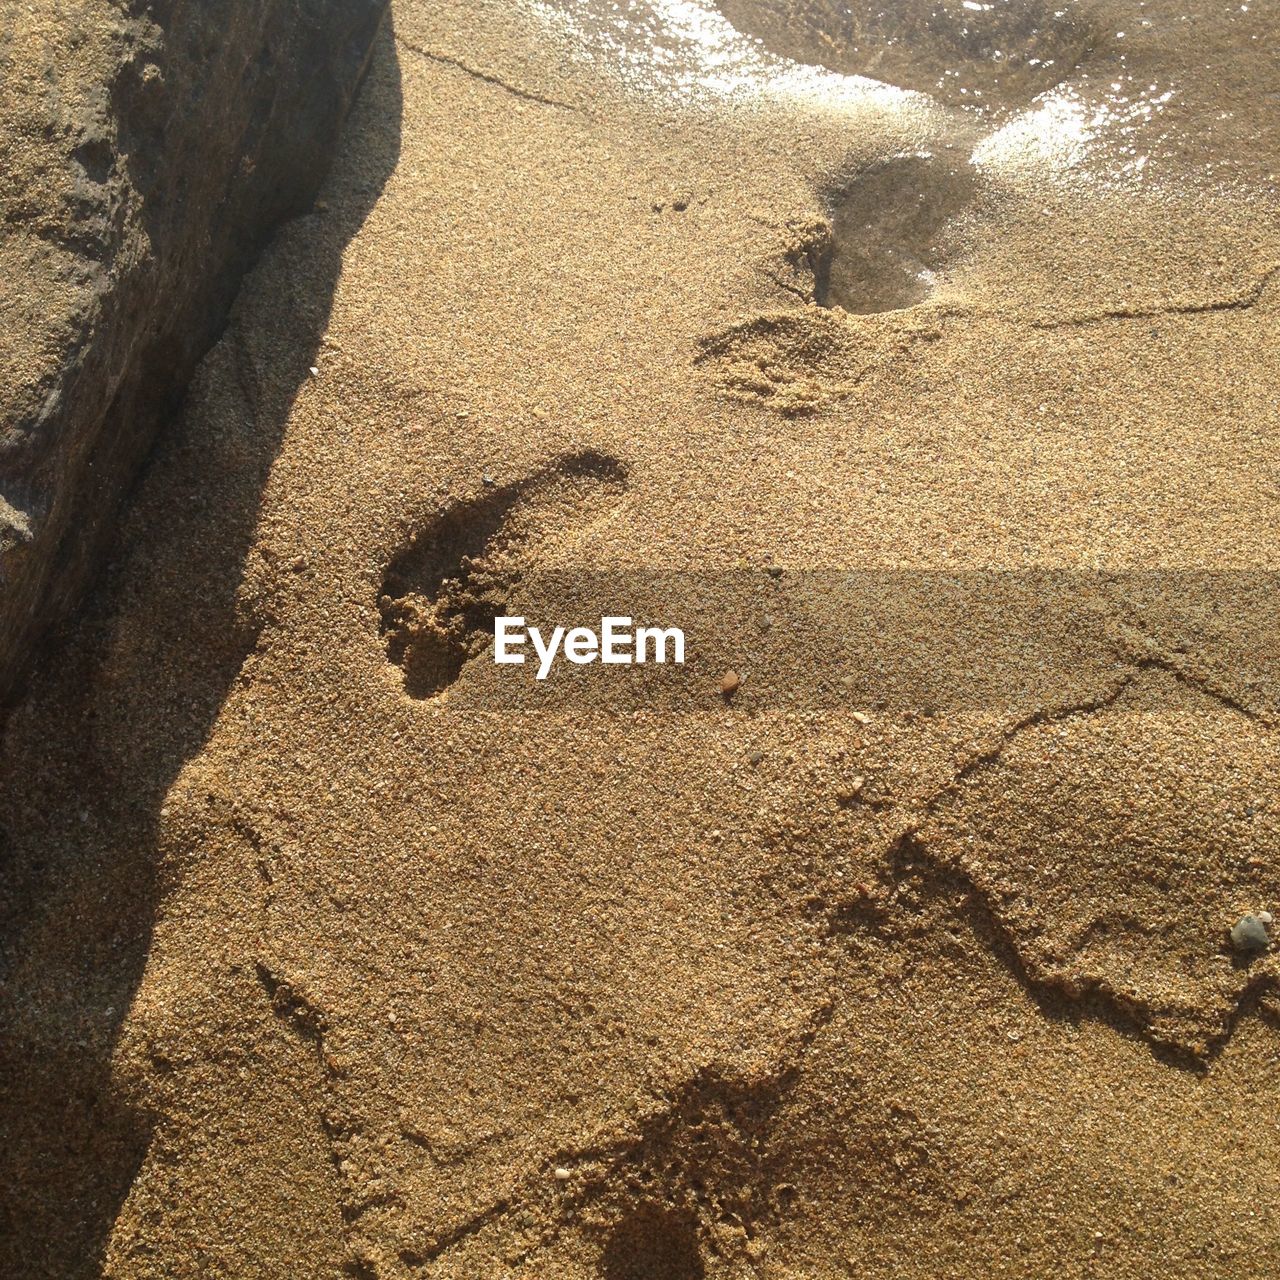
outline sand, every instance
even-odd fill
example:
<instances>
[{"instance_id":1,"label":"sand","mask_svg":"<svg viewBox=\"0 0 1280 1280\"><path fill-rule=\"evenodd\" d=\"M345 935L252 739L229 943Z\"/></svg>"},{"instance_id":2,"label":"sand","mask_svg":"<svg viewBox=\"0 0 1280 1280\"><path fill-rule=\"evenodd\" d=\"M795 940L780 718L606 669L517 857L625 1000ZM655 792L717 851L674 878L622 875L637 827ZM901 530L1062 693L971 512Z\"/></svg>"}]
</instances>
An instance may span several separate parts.
<instances>
[{"instance_id":1,"label":"sand","mask_svg":"<svg viewBox=\"0 0 1280 1280\"><path fill-rule=\"evenodd\" d=\"M397 3L321 200L270 245L141 482L95 596L8 720L3 741L5 1178L18 1192L5 1265L12 1276L598 1278L1264 1277L1280 1244L1278 959L1234 952L1229 929L1280 902L1275 579L1278 545L1274 20L1263 4L1010 5L993 40L1022 42L996 75L979 7L845 30L829 4L523 3ZM590 623L614 609L687 630L685 667L534 673L491 663L484 630L498 607L549 623Z\"/></svg>"}]
</instances>

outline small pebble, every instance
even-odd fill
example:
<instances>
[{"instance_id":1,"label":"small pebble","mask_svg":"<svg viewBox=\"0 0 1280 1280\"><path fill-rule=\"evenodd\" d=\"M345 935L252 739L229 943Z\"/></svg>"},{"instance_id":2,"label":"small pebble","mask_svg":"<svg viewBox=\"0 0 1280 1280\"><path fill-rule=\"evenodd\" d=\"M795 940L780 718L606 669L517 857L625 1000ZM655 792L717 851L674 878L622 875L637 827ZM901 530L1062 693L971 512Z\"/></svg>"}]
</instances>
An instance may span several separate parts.
<instances>
[{"instance_id":1,"label":"small pebble","mask_svg":"<svg viewBox=\"0 0 1280 1280\"><path fill-rule=\"evenodd\" d=\"M495 479L491 474L486 472L482 476L482 484L486 486L491 486L495 484Z\"/></svg>"},{"instance_id":2,"label":"small pebble","mask_svg":"<svg viewBox=\"0 0 1280 1280\"><path fill-rule=\"evenodd\" d=\"M555 1179L559 1181L567 1181L572 1177L571 1172L567 1167L555 1167L554 1174Z\"/></svg>"},{"instance_id":3,"label":"small pebble","mask_svg":"<svg viewBox=\"0 0 1280 1280\"><path fill-rule=\"evenodd\" d=\"M750 763L753 767L759 765L762 761L764 757L763 752L756 750L751 752L748 758Z\"/></svg>"},{"instance_id":4,"label":"small pebble","mask_svg":"<svg viewBox=\"0 0 1280 1280\"><path fill-rule=\"evenodd\" d=\"M1269 911L1261 911L1257 913L1257 917L1264 925L1269 927L1273 923L1274 917Z\"/></svg>"},{"instance_id":5,"label":"small pebble","mask_svg":"<svg viewBox=\"0 0 1280 1280\"><path fill-rule=\"evenodd\" d=\"M1258 916L1247 914L1242 916L1230 932L1230 938L1233 946L1237 951L1246 952L1263 950L1268 946L1270 941L1265 922Z\"/></svg>"},{"instance_id":6,"label":"small pebble","mask_svg":"<svg viewBox=\"0 0 1280 1280\"><path fill-rule=\"evenodd\" d=\"M870 721L870 716L863 712L856 711L852 713L852 718L860 725L867 725Z\"/></svg>"},{"instance_id":7,"label":"small pebble","mask_svg":"<svg viewBox=\"0 0 1280 1280\"><path fill-rule=\"evenodd\" d=\"M861 776L856 776L837 791L837 802L843 807L847 807L853 804L865 787L865 779Z\"/></svg>"},{"instance_id":8,"label":"small pebble","mask_svg":"<svg viewBox=\"0 0 1280 1280\"><path fill-rule=\"evenodd\" d=\"M720 686L721 692L726 696L730 696L736 692L742 683L741 677L731 669L725 672L721 679Z\"/></svg>"}]
</instances>

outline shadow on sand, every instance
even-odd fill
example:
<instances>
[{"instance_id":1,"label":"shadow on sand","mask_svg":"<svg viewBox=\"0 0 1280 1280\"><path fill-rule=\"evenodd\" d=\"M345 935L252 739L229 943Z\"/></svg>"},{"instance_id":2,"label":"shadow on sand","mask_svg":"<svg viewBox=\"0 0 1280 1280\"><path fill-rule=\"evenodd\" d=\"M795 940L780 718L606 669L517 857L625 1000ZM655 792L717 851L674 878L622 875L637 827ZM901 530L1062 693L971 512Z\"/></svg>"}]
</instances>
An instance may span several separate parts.
<instances>
[{"instance_id":1,"label":"shadow on sand","mask_svg":"<svg viewBox=\"0 0 1280 1280\"><path fill-rule=\"evenodd\" d=\"M0 1277L96 1277L113 1223L148 1146L147 1123L111 1092L112 1052L146 964L160 891L156 832L165 795L187 761L201 748L256 637L236 615L236 597L266 484L292 404L326 329L345 245L363 224L397 162L400 147L401 81L389 19L379 38L366 82L345 128L322 202L280 231L240 295L270 296L280 316L268 359L255 359L252 338L239 332L238 306L206 365L235 361L243 412L209 414L186 409L163 437L138 486L101 582L5 724L0 745L0 1130Z\"/></svg>"}]
</instances>

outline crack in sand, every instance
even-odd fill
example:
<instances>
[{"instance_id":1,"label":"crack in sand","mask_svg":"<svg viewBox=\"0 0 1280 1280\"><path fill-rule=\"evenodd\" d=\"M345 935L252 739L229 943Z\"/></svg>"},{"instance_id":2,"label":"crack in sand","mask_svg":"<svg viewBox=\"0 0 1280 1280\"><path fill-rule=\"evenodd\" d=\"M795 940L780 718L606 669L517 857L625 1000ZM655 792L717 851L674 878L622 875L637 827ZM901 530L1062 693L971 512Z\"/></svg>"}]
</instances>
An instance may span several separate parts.
<instances>
[{"instance_id":1,"label":"crack in sand","mask_svg":"<svg viewBox=\"0 0 1280 1280\"><path fill-rule=\"evenodd\" d=\"M276 974L264 961L257 960L254 967L259 981L270 1001L274 1013L303 1040L315 1048L318 1060L326 1075L331 1077L338 1074L326 1056L325 1039L328 1029L328 1021L320 1009L290 983Z\"/></svg>"},{"instance_id":2,"label":"crack in sand","mask_svg":"<svg viewBox=\"0 0 1280 1280\"><path fill-rule=\"evenodd\" d=\"M796 297L805 304L812 304L815 300L812 291L806 291L794 285L789 284L782 280L778 274L764 267L759 268L767 278L780 289Z\"/></svg>"},{"instance_id":3,"label":"crack in sand","mask_svg":"<svg viewBox=\"0 0 1280 1280\"><path fill-rule=\"evenodd\" d=\"M476 1235L489 1225L500 1220L513 1209L520 1207L503 1198L493 1203L435 1239L431 1245L424 1249L405 1248L401 1250L400 1259L406 1266L417 1267L428 1265L465 1240Z\"/></svg>"},{"instance_id":4,"label":"crack in sand","mask_svg":"<svg viewBox=\"0 0 1280 1280\"><path fill-rule=\"evenodd\" d=\"M1052 319L1031 321L1031 327L1046 331L1083 326L1110 321L1123 321L1158 318L1166 316L1191 315L1250 309L1260 301L1272 279L1280 269L1280 265L1273 265L1262 273L1255 282L1242 292L1231 297L1188 303L1165 303L1144 307L1129 306L1109 309L1098 312Z\"/></svg>"},{"instance_id":5,"label":"crack in sand","mask_svg":"<svg viewBox=\"0 0 1280 1280\"><path fill-rule=\"evenodd\" d=\"M935 320L981 320L1045 332L1082 327L1109 322L1122 322L1250 310L1262 302L1272 281L1280 272L1280 263L1266 269L1246 288L1232 296L1185 303L1166 302L1142 306L1123 306L1047 319L1028 318L1012 312L950 302L936 303L926 299L896 310L919 312ZM762 271L776 284L799 297L805 304L813 304L814 298L786 284L762 266ZM762 226L770 226L761 219L752 218Z\"/></svg>"},{"instance_id":6,"label":"crack in sand","mask_svg":"<svg viewBox=\"0 0 1280 1280\"><path fill-rule=\"evenodd\" d=\"M1155 1011L1150 1002L1117 988L1104 974L1072 977L1047 971L1018 945L1018 936L998 914L998 893L970 867L940 860L920 833L932 816L976 772L999 762L1009 745L1026 730L1083 715L1092 715L1114 704L1145 670L1160 670L1230 709L1270 728L1274 721L1156 651L1135 655L1122 643L1122 650L1134 663L1109 690L1094 697L1057 707L1039 708L1001 731L997 740L965 761L945 784L935 791L892 841L882 857L882 879L896 892L899 865L912 850L917 850L936 875L952 874L973 894L1004 946L991 948L1029 991L1051 991L1075 1001L1086 995L1098 996L1114 1014L1124 1018L1139 1036L1162 1051L1166 1059L1185 1069L1202 1070L1224 1049L1241 1017L1256 1005L1261 994L1280 988L1280 980L1271 972L1256 973L1223 1013L1223 1028L1197 1049L1154 1032ZM871 910L881 925L888 919L885 905L865 896L834 904L825 914L831 936L850 932L845 922ZM1198 1008L1171 1005L1165 1009L1198 1016Z\"/></svg>"},{"instance_id":7,"label":"crack in sand","mask_svg":"<svg viewBox=\"0 0 1280 1280\"><path fill-rule=\"evenodd\" d=\"M1133 660L1136 669L1157 669L1165 671L1182 684L1194 689L1224 706L1267 728L1276 728L1276 719L1267 713L1249 705L1204 673L1187 669L1187 663L1196 660L1196 655L1188 654L1185 659L1179 659L1157 645L1150 637L1133 627L1123 624L1118 640L1125 656Z\"/></svg>"},{"instance_id":8,"label":"crack in sand","mask_svg":"<svg viewBox=\"0 0 1280 1280\"><path fill-rule=\"evenodd\" d=\"M906 832L887 850L881 875L890 899L896 898L911 876L918 888L941 895L949 888L960 890L964 901L949 904L953 916L965 922L980 945L1001 962L1045 1016L1050 1016L1039 998L1053 994L1086 1011L1117 1033L1139 1039L1150 1046L1157 1059L1177 1069L1203 1073L1227 1043L1240 1016L1256 1005L1261 994L1277 986L1271 974L1256 975L1224 1016L1222 1029L1198 1050L1153 1032L1150 1004L1117 987L1105 975L1069 976L1047 971L1019 947L1018 936L997 910L1000 890L963 865L939 860L930 847L915 831ZM834 938L848 934L870 914L876 934L889 943L894 939L886 931L898 902L865 898L837 909L829 930ZM1194 1016L1198 1010L1189 1006L1166 1005L1165 1010ZM1096 1001L1091 1010L1083 1002Z\"/></svg>"},{"instance_id":9,"label":"crack in sand","mask_svg":"<svg viewBox=\"0 0 1280 1280\"><path fill-rule=\"evenodd\" d=\"M1003 963L1024 990L1034 996L1045 992L1060 996L1077 1005L1091 996L1101 1002L1102 1010L1094 1012L1114 1030L1137 1037L1152 1047L1160 1060L1179 1069L1202 1073L1226 1046L1241 1018L1255 1009L1264 993L1280 990L1280 983L1272 972L1256 973L1224 1013L1221 1031L1207 1039L1200 1049L1157 1034L1152 1027L1152 1004L1116 987L1105 975L1067 976L1046 970L1019 949L1018 936L1001 917L995 905L1000 893L967 867L939 861L914 824L902 832L885 853L882 879L890 896L899 892L904 867L912 867L910 856L914 851L924 860L926 875L916 875L923 884L938 889L950 876L970 898L968 910L957 911L961 918L980 911L980 921L967 920L980 944ZM892 918L893 903L868 896L835 904L827 914L829 937L841 938L858 927L871 928L882 940L893 941L882 931ZM1193 1016L1199 1012L1195 1007L1168 1005L1163 1010Z\"/></svg>"},{"instance_id":10,"label":"crack in sand","mask_svg":"<svg viewBox=\"0 0 1280 1280\"><path fill-rule=\"evenodd\" d=\"M454 68L482 82L502 89L523 100L554 107L580 114L586 114L581 107L515 85L492 73L475 68L455 57L413 44L400 35L395 36L397 44L425 59Z\"/></svg>"}]
</instances>

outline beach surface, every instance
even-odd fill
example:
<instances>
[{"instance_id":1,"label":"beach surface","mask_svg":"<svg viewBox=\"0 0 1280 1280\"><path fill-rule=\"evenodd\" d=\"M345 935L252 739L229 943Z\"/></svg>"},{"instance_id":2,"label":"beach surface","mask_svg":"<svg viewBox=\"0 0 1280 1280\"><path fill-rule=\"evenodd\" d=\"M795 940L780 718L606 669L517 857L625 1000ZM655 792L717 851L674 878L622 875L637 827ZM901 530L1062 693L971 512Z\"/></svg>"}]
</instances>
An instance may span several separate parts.
<instances>
[{"instance_id":1,"label":"beach surface","mask_svg":"<svg viewBox=\"0 0 1280 1280\"><path fill-rule=\"evenodd\" d=\"M276 233L132 496L108 570L6 724L0 754L4 1182L18 1189L0 1267L15 1277L664 1280L996 1277L1265 1277L1280 1247L1280 960L1230 937L1241 916L1280 912L1280 617L1277 18L1264 3L905 4L864 20L825 0L397 1L315 208ZM497 614L571 627L619 613L686 633L685 665L536 670L491 661Z\"/></svg>"}]
</instances>

